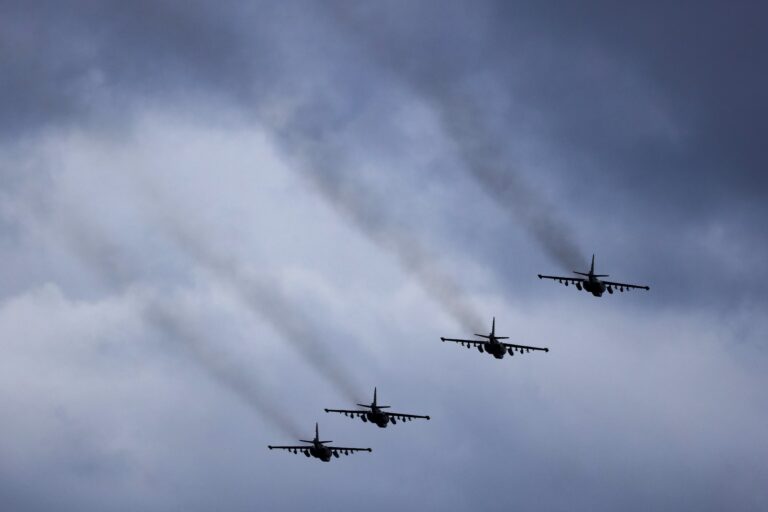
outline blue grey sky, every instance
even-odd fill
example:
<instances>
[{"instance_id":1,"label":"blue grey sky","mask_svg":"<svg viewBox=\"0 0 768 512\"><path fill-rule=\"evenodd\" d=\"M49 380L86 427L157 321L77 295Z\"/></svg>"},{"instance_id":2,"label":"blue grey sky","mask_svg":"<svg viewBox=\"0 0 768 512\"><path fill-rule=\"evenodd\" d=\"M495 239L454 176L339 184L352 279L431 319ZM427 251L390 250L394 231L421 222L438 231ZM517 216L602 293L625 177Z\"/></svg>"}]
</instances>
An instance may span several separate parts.
<instances>
[{"instance_id":1,"label":"blue grey sky","mask_svg":"<svg viewBox=\"0 0 768 512\"><path fill-rule=\"evenodd\" d=\"M0 1L0 363L0 506L11 511L156 511L357 509L530 510L765 510L768 501L767 278L765 120L768 108L766 7L757 2L682 2L663 4L424 1L392 2ZM594 252L599 272L652 289L597 298L536 278L536 274L585 271ZM500 361L438 340L488 330L492 315L501 334L551 350ZM369 400L376 385L381 400L404 412L429 414L434 419L381 429L322 411ZM317 420L323 437L374 451L325 463L265 449L310 436Z\"/></svg>"}]
</instances>

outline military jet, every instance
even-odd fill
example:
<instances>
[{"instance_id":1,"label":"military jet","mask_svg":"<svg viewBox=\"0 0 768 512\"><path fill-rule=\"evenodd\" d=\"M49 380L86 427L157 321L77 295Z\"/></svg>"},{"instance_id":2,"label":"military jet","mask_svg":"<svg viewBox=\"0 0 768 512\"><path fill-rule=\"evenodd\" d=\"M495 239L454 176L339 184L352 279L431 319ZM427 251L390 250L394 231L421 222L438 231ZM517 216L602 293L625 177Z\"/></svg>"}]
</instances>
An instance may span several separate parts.
<instances>
[{"instance_id":1,"label":"military jet","mask_svg":"<svg viewBox=\"0 0 768 512\"><path fill-rule=\"evenodd\" d=\"M356 405L370 409L371 410L355 410L325 409L325 412L331 412L340 413L352 418L360 417L364 423L369 421L377 425L381 428L386 428L389 423L396 424L398 419L403 422L410 421L415 418L429 420L430 416L406 414L391 412L386 412L381 409L389 409L390 406L377 404L377 391L375 387L373 401L370 405L360 404Z\"/></svg>"},{"instance_id":2,"label":"military jet","mask_svg":"<svg viewBox=\"0 0 768 512\"><path fill-rule=\"evenodd\" d=\"M494 316L491 333L487 335L479 334L474 335L480 337L487 339L488 341L477 340L457 339L441 337L442 342L449 341L460 343L463 347L466 343L467 349L475 345L480 352L485 352L493 356L498 359L502 359L507 352L512 357L516 349L519 353L534 351L538 350L548 352L548 348L535 347L501 342L498 340L509 339L509 337L496 336L495 331L495 318Z\"/></svg>"},{"instance_id":3,"label":"military jet","mask_svg":"<svg viewBox=\"0 0 768 512\"><path fill-rule=\"evenodd\" d=\"M538 275L539 279L551 279L563 283L567 286L573 282L578 290L584 290L591 293L596 297L601 297L606 290L612 294L617 287L620 292L631 289L640 289L649 290L649 286L636 285L609 281L604 281L598 278L605 277L609 275L600 275L594 273L595 257L593 253L591 266L589 272L585 273L574 271L574 273L587 278L562 277L558 276Z\"/></svg>"},{"instance_id":4,"label":"military jet","mask_svg":"<svg viewBox=\"0 0 768 512\"><path fill-rule=\"evenodd\" d=\"M354 448L346 447L326 446L325 443L331 443L334 441L323 441L319 440L318 424L316 422L315 437L313 440L300 440L301 442L310 444L312 446L276 446L268 445L269 450L280 449L287 450L295 454L302 453L307 457L315 457L325 462L329 462L332 456L338 458L340 453L347 455L359 451L363 451L372 452L371 448Z\"/></svg>"}]
</instances>

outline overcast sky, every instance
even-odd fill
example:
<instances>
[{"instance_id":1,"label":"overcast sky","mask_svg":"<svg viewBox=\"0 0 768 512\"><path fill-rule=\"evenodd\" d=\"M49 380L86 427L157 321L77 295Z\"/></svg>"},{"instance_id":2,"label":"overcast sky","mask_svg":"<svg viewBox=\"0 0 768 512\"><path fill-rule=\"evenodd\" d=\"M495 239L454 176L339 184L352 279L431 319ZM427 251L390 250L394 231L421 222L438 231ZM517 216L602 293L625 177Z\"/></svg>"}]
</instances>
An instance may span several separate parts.
<instances>
[{"instance_id":1,"label":"overcast sky","mask_svg":"<svg viewBox=\"0 0 768 512\"><path fill-rule=\"evenodd\" d=\"M384 510L765 510L768 505L768 352L766 119L768 115L768 9L758 2L682 2L661 6L609 2L313 1L0 1L0 509L14 511ZM495 315L499 334L551 350L500 361L438 339L488 331ZM595 297L535 276L586 270L595 252L598 272L652 289ZM432 420L381 428L322 412L371 400L374 386L395 411L431 415ZM317 420L323 439L374 450L326 463L265 448L311 437Z\"/></svg>"}]
</instances>

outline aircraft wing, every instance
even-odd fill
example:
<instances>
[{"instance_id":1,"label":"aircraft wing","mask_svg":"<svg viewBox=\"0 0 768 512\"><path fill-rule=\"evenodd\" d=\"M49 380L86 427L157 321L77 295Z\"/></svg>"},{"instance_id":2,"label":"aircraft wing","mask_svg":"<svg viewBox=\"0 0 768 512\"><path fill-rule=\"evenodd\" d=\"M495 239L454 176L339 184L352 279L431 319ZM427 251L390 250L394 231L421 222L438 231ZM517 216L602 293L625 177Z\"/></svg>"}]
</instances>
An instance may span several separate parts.
<instances>
[{"instance_id":1,"label":"aircraft wing","mask_svg":"<svg viewBox=\"0 0 768 512\"><path fill-rule=\"evenodd\" d=\"M586 280L582 278L555 276L544 275L538 274L538 279L548 279L555 280L561 283L565 283L567 286L569 282L575 284L578 283L584 283Z\"/></svg>"},{"instance_id":2,"label":"aircraft wing","mask_svg":"<svg viewBox=\"0 0 768 512\"><path fill-rule=\"evenodd\" d=\"M459 343L463 345L464 344L477 346L480 345L485 345L487 342L484 340L478 340L458 339L440 337L443 342L448 341Z\"/></svg>"},{"instance_id":3,"label":"aircraft wing","mask_svg":"<svg viewBox=\"0 0 768 512\"><path fill-rule=\"evenodd\" d=\"M297 450L302 451L308 450L309 447L307 445L299 446L277 446L269 445L268 447L270 450L275 449L282 449L286 450L293 451Z\"/></svg>"},{"instance_id":4,"label":"aircraft wing","mask_svg":"<svg viewBox=\"0 0 768 512\"><path fill-rule=\"evenodd\" d=\"M329 449L336 452L350 452L352 453L357 452L372 452L372 448L357 448L345 447L329 446L325 447Z\"/></svg>"},{"instance_id":5,"label":"aircraft wing","mask_svg":"<svg viewBox=\"0 0 768 512\"><path fill-rule=\"evenodd\" d=\"M649 290L649 286L637 285L607 281L603 281L604 284L612 287L617 288L622 291L624 288L629 289L640 289Z\"/></svg>"},{"instance_id":6,"label":"aircraft wing","mask_svg":"<svg viewBox=\"0 0 768 512\"><path fill-rule=\"evenodd\" d=\"M407 414L392 412L387 412L386 414L391 417L395 418L402 421L409 421L413 419L423 419L430 420L430 416L426 415L419 415Z\"/></svg>"},{"instance_id":7,"label":"aircraft wing","mask_svg":"<svg viewBox=\"0 0 768 512\"><path fill-rule=\"evenodd\" d=\"M537 351L543 351L548 352L549 348L529 346L514 344L506 343L502 343L505 347L513 349L513 351L516 350L521 353L525 352L529 352L532 350Z\"/></svg>"},{"instance_id":8,"label":"aircraft wing","mask_svg":"<svg viewBox=\"0 0 768 512\"><path fill-rule=\"evenodd\" d=\"M326 413L332 412L344 414L345 416L360 417L364 416L371 411L352 410L330 409L324 409Z\"/></svg>"}]
</instances>

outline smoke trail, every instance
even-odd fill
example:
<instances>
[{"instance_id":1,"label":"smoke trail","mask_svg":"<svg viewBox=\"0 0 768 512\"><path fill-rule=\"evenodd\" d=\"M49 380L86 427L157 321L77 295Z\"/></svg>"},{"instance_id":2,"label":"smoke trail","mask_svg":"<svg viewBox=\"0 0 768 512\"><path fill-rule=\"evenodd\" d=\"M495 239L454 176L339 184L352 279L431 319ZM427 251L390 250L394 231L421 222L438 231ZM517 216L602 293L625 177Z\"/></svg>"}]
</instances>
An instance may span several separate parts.
<instances>
[{"instance_id":1,"label":"smoke trail","mask_svg":"<svg viewBox=\"0 0 768 512\"><path fill-rule=\"evenodd\" d=\"M553 205L549 204L536 190L529 186L520 173L506 159L499 145L489 134L482 122L480 114L472 105L471 98L452 99L440 91L433 96L445 132L455 144L469 172L491 198L511 213L543 250L566 270L580 268L587 260L573 237L574 231Z\"/></svg>"},{"instance_id":2,"label":"smoke trail","mask_svg":"<svg viewBox=\"0 0 768 512\"><path fill-rule=\"evenodd\" d=\"M264 384L258 380L252 368L246 368L237 357L223 350L220 346L201 336L188 327L189 323L169 309L167 305L156 302L146 306L144 317L152 327L169 340L174 341L217 382L235 394L262 417L285 434L293 438L300 438L301 431L293 419L286 414L278 403L270 398L270 393Z\"/></svg>"},{"instance_id":3,"label":"smoke trail","mask_svg":"<svg viewBox=\"0 0 768 512\"><path fill-rule=\"evenodd\" d=\"M276 129L279 141L298 161L293 168L314 184L323 198L354 225L358 230L383 249L395 256L402 269L450 316L466 330L471 331L484 324L483 318L458 282L440 270L437 257L429 251L422 241L393 223L382 210L382 205L352 179L336 170L343 160L341 150L334 150L334 144L324 140L328 133L321 129L319 133L309 135L304 133L298 123L300 119L294 119L290 127L286 126Z\"/></svg>"},{"instance_id":4,"label":"smoke trail","mask_svg":"<svg viewBox=\"0 0 768 512\"><path fill-rule=\"evenodd\" d=\"M468 298L462 287L448 275L441 272L437 264L437 258L429 252L420 240L396 227L387 223L384 217L359 189L351 194L340 193L344 188L339 186L339 178L318 169L314 172L305 171L326 198L330 202L357 226L363 233L380 246L396 256L401 267L416 280L423 290L466 330L476 329L484 323L482 317Z\"/></svg>"},{"instance_id":5,"label":"smoke trail","mask_svg":"<svg viewBox=\"0 0 768 512\"><path fill-rule=\"evenodd\" d=\"M173 215L167 214L162 217L164 223L178 245L198 263L232 289L250 311L268 322L298 353L303 359L350 401L360 401L361 395L353 377L332 353L327 350L319 339L320 327L310 323L306 316L296 309L278 283L266 275L249 272L233 259L216 253L189 232L187 228L179 223Z\"/></svg>"},{"instance_id":6,"label":"smoke trail","mask_svg":"<svg viewBox=\"0 0 768 512\"><path fill-rule=\"evenodd\" d=\"M344 3L331 8L339 29L348 33L355 41L355 47L364 49L367 57L366 62L376 62L382 71L387 71L435 109L444 132L454 144L469 173L492 199L509 212L512 217L551 258L566 270L582 267L587 260L573 237L574 231L564 216L527 182L521 171L511 163L502 150L507 144L493 137L485 122L489 116L478 111L479 101L504 99L498 96L470 91L468 87L462 88L462 79L479 74L478 62L467 59L481 58L486 54L481 47L458 51L454 58L435 58L433 54L419 53L419 46L413 47L408 40L408 35L393 40L391 33L377 31L377 21L370 19L371 11L350 9ZM430 48L441 40L430 40L431 33L423 47ZM449 34L447 47L453 40L453 34ZM419 41L423 43L423 34L418 34ZM366 31L360 30L364 27L372 27Z\"/></svg>"},{"instance_id":7,"label":"smoke trail","mask_svg":"<svg viewBox=\"0 0 768 512\"><path fill-rule=\"evenodd\" d=\"M245 368L235 356L225 351L213 342L193 332L171 313L169 305L153 300L141 305L142 319L168 340L176 342L214 381L240 398L261 418L285 434L297 438L301 431L292 419L286 415L281 406L270 398L269 391L259 380L253 368ZM71 208L55 211L55 235L102 281L113 289L123 288L135 278L126 271L126 262L131 260L119 246L89 227ZM41 212L34 210L24 210L23 215L38 229L47 227L45 221L39 218Z\"/></svg>"}]
</instances>

